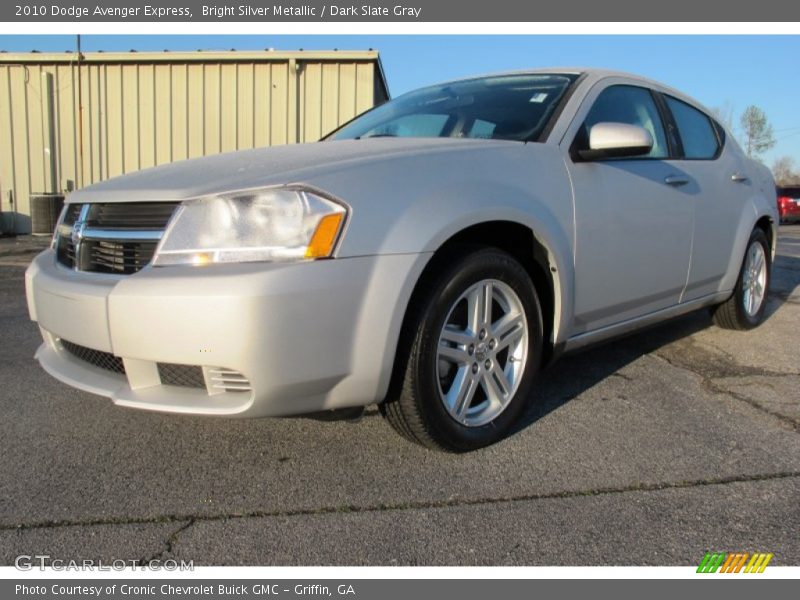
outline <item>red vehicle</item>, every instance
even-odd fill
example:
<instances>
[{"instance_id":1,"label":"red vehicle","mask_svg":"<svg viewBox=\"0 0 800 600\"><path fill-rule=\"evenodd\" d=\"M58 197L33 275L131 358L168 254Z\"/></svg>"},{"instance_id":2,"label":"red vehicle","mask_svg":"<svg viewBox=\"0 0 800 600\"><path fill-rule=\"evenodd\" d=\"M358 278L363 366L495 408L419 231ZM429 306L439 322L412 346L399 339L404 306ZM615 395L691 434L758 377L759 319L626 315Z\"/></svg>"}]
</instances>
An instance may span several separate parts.
<instances>
[{"instance_id":1,"label":"red vehicle","mask_svg":"<svg viewBox=\"0 0 800 600\"><path fill-rule=\"evenodd\" d=\"M800 186L779 186L777 189L777 201L780 223L800 222Z\"/></svg>"}]
</instances>

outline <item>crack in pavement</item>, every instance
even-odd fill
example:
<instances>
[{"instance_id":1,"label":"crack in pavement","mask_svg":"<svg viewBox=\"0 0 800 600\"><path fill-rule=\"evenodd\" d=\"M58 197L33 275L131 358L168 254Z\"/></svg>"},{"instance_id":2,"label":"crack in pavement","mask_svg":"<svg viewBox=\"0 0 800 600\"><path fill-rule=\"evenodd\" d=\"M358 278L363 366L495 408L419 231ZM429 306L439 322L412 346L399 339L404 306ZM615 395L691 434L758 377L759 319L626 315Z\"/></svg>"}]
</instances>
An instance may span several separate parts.
<instances>
[{"instance_id":1,"label":"crack in pavement","mask_svg":"<svg viewBox=\"0 0 800 600\"><path fill-rule=\"evenodd\" d=\"M623 379L624 380L629 382L633 382L636 381L636 378L626 374L620 371L618 371L611 374L610 377L614 377Z\"/></svg>"},{"instance_id":2,"label":"crack in pavement","mask_svg":"<svg viewBox=\"0 0 800 600\"><path fill-rule=\"evenodd\" d=\"M768 408L745 395L724 387L712 380L703 378L702 385L710 392L728 396L747 404L752 407L779 420L790 428L794 432L800 433L800 421L777 411Z\"/></svg>"},{"instance_id":3,"label":"crack in pavement","mask_svg":"<svg viewBox=\"0 0 800 600\"><path fill-rule=\"evenodd\" d=\"M154 561L158 561L168 554L172 554L174 545L179 535L194 525L196 519L192 518L187 521L182 523L180 527L175 530L168 536L164 542L164 549L148 558L143 558L138 561L138 566L145 567L149 565Z\"/></svg>"},{"instance_id":4,"label":"crack in pavement","mask_svg":"<svg viewBox=\"0 0 800 600\"><path fill-rule=\"evenodd\" d=\"M368 505L342 505L290 510L256 511L237 513L163 515L151 517L138 517L77 520L43 521L35 523L11 525L0 525L0 531L20 531L52 528L142 524L181 523L180 527L170 535L166 543L169 551L178 535L198 522L211 522L233 519L308 516L434 509L503 504L552 499L565 499L637 492L651 492L678 489L800 478L800 471L784 471L774 473L747 475L735 475L723 477L665 482L638 483L620 487L601 487L584 490L569 490L495 497L473 498L453 498L445 500L415 501Z\"/></svg>"},{"instance_id":5,"label":"crack in pavement","mask_svg":"<svg viewBox=\"0 0 800 600\"><path fill-rule=\"evenodd\" d=\"M792 431L800 433L800 421L791 417L765 407L756 401L742 394L727 388L714 380L730 377L732 375L722 375L715 378L693 369L667 356L651 352L650 356L663 361L673 367L690 373L700 378L702 386L710 393L729 397L744 403L755 409L776 419L789 427ZM774 373L752 367L741 366L741 371L734 376L796 377L797 373ZM752 369L759 373L746 372Z\"/></svg>"},{"instance_id":6,"label":"crack in pavement","mask_svg":"<svg viewBox=\"0 0 800 600\"><path fill-rule=\"evenodd\" d=\"M767 381L743 381L735 383L743 387L765 387L777 393L781 393L781 390L771 382ZM794 406L799 403L795 401L769 400L770 404L790 406Z\"/></svg>"},{"instance_id":7,"label":"crack in pavement","mask_svg":"<svg viewBox=\"0 0 800 600\"><path fill-rule=\"evenodd\" d=\"M698 341L689 336L676 344L670 344L659 348L650 354L662 358L674 366L707 378L718 378L752 376L760 376L778 378L798 376L800 372L792 371L777 371L762 367L757 367L739 363L734 354L720 347L709 340ZM676 348L680 345L686 346L682 350L688 354L694 353L700 356L695 357L694 363L698 368L693 368L684 362L679 362L658 351L668 352L672 348Z\"/></svg>"}]
</instances>

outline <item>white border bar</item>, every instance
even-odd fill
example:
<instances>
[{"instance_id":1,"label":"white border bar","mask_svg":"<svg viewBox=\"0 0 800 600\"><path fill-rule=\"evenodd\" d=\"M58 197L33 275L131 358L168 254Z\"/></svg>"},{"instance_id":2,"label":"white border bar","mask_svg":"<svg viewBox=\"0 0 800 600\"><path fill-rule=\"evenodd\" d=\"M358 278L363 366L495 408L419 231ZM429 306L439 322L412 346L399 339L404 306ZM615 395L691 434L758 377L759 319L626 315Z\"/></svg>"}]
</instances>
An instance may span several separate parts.
<instances>
[{"instance_id":1,"label":"white border bar","mask_svg":"<svg viewBox=\"0 0 800 600\"><path fill-rule=\"evenodd\" d=\"M0 579L46 580L55 579L154 579L187 580L206 579L210 580L229 579L282 579L293 580L326 579L354 580L361 579L580 579L695 579L712 580L735 579L800 579L800 567L770 566L763 573L757 574L698 574L695 567L574 567L348 567L196 567L194 571L162 571L135 569L116 571L67 570L63 571L45 570L20 571L12 567L0 567Z\"/></svg>"},{"instance_id":2,"label":"white border bar","mask_svg":"<svg viewBox=\"0 0 800 600\"><path fill-rule=\"evenodd\" d=\"M800 22L729 23L637 22L633 23L623 22L598 23L594 22L486 22L482 23L432 22L409 23L405 22L284 22L267 21L247 22L163 22L151 21L83 22L6 22L0 23L0 34L76 34L97 35L120 34L133 35L140 34L157 35L161 34L228 35L373 35L490 35L494 34L513 35L640 35L663 34L686 35L721 34L730 35L785 35L800 34Z\"/></svg>"}]
</instances>

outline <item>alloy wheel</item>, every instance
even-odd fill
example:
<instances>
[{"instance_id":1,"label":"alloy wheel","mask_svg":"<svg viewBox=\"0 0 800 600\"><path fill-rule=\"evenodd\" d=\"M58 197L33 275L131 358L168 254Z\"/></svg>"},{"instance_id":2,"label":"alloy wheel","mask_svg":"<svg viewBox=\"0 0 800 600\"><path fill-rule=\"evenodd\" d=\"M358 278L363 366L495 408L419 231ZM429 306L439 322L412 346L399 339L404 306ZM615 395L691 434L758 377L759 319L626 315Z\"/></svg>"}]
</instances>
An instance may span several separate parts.
<instances>
[{"instance_id":1,"label":"alloy wheel","mask_svg":"<svg viewBox=\"0 0 800 600\"><path fill-rule=\"evenodd\" d=\"M746 313L752 317L757 314L764 300L767 276L767 263L765 253L762 244L758 242L754 242L749 247L743 274L743 279L742 286L743 292L742 297L743 307Z\"/></svg>"},{"instance_id":2,"label":"alloy wheel","mask_svg":"<svg viewBox=\"0 0 800 600\"><path fill-rule=\"evenodd\" d=\"M439 337L436 360L440 399L449 415L459 423L468 427L477 427L490 422L500 415L514 397L524 373L527 360L529 339L527 319L522 301L510 286L496 279L485 279L469 287L450 308Z\"/></svg>"}]
</instances>

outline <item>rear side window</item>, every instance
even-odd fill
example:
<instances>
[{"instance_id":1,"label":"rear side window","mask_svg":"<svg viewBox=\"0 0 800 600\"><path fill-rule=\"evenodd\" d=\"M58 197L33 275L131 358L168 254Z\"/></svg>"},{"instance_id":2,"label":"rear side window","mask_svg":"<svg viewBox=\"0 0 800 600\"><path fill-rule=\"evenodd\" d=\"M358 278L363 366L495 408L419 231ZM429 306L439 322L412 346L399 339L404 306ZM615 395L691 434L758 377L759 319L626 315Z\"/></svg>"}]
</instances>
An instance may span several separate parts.
<instances>
[{"instance_id":1,"label":"rear side window","mask_svg":"<svg viewBox=\"0 0 800 600\"><path fill-rule=\"evenodd\" d=\"M664 130L659 113L651 92L644 88L626 85L615 85L607 88L599 95L589 112L580 133L581 140L588 148L589 132L591 127L600 122L612 122L623 123L642 127L650 133L654 141L653 147L650 153L646 156L650 158L664 158L669 155L669 151Z\"/></svg>"},{"instance_id":2,"label":"rear side window","mask_svg":"<svg viewBox=\"0 0 800 600\"><path fill-rule=\"evenodd\" d=\"M685 159L714 159L719 151L719 143L716 131L710 119L702 112L681 101L665 95L667 105L675 120L682 143Z\"/></svg>"}]
</instances>

